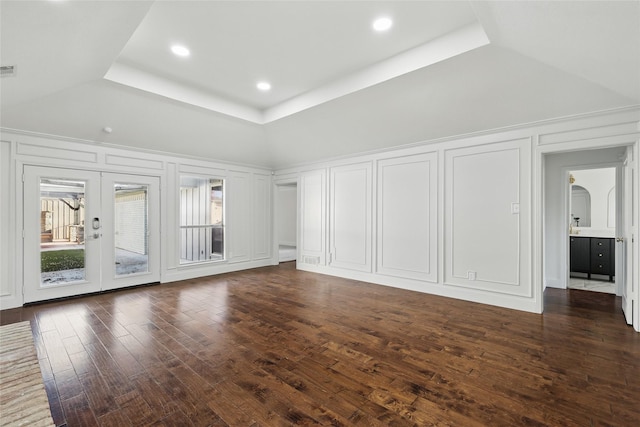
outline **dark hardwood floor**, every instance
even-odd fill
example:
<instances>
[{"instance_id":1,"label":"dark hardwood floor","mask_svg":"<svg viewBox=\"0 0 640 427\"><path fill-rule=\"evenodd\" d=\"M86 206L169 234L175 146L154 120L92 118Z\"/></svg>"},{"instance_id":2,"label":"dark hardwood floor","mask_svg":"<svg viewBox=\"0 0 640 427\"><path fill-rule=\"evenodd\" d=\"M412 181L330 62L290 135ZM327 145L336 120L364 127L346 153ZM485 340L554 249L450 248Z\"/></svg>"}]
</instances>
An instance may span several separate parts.
<instances>
[{"instance_id":1,"label":"dark hardwood floor","mask_svg":"<svg viewBox=\"0 0 640 427\"><path fill-rule=\"evenodd\" d=\"M169 284L144 287L9 310L0 313L1 324L30 320L53 416L56 425L81 426L279 426L294 425L441 426L640 426L640 335L624 324L619 299L612 295L574 290L546 290L544 315L531 314L299 271L289 264Z\"/></svg>"}]
</instances>

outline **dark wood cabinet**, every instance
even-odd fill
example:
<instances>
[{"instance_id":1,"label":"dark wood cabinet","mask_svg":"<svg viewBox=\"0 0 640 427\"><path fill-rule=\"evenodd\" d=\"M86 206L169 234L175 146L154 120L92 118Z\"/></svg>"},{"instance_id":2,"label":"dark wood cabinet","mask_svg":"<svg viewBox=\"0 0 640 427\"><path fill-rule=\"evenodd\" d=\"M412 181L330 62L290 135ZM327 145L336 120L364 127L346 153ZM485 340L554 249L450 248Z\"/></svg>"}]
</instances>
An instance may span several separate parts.
<instances>
[{"instance_id":1,"label":"dark wood cabinet","mask_svg":"<svg viewBox=\"0 0 640 427\"><path fill-rule=\"evenodd\" d=\"M570 271L573 272L585 273L590 274L590 237L570 237Z\"/></svg>"},{"instance_id":2,"label":"dark wood cabinet","mask_svg":"<svg viewBox=\"0 0 640 427\"><path fill-rule=\"evenodd\" d=\"M613 280L615 269L615 257L614 253L615 251L613 239L605 238L591 238L591 274L609 275L609 280Z\"/></svg>"},{"instance_id":3,"label":"dark wood cabinet","mask_svg":"<svg viewBox=\"0 0 640 427\"><path fill-rule=\"evenodd\" d=\"M577 237L572 235L570 238L570 273L586 273L589 280L593 274L609 276L609 281L612 281L615 274L615 246L612 238Z\"/></svg>"}]
</instances>

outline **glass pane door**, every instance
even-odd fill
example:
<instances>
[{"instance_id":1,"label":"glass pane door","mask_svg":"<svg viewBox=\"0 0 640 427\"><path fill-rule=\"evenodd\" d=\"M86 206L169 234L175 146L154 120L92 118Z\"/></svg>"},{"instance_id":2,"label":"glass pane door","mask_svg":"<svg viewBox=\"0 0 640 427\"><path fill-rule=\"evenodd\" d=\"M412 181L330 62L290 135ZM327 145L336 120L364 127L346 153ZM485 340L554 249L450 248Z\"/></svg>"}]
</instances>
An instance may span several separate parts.
<instances>
[{"instance_id":1,"label":"glass pane door","mask_svg":"<svg viewBox=\"0 0 640 427\"><path fill-rule=\"evenodd\" d=\"M115 276L122 276L132 274L145 273L149 272L148 217L148 185L142 184L116 183L113 186L113 201L115 213L114 218L114 248L115 262L113 266Z\"/></svg>"},{"instance_id":2,"label":"glass pane door","mask_svg":"<svg viewBox=\"0 0 640 427\"><path fill-rule=\"evenodd\" d=\"M156 177L103 173L102 180L102 199L104 224L105 230L103 240L103 289L112 289L139 284L153 283L160 281L159 268L159 179Z\"/></svg>"},{"instance_id":3,"label":"glass pane door","mask_svg":"<svg viewBox=\"0 0 640 427\"><path fill-rule=\"evenodd\" d=\"M159 196L159 178L32 166L24 166L24 209L23 226L25 235L23 252L24 266L24 297L26 303L89 293L133 285L152 283L160 281Z\"/></svg>"},{"instance_id":4,"label":"glass pane door","mask_svg":"<svg viewBox=\"0 0 640 427\"><path fill-rule=\"evenodd\" d=\"M86 181L70 180L40 177L40 260L41 286L52 286L85 280L85 251L84 240L85 208L85 193Z\"/></svg>"},{"instance_id":5,"label":"glass pane door","mask_svg":"<svg viewBox=\"0 0 640 427\"><path fill-rule=\"evenodd\" d=\"M24 290L25 302L32 302L100 291L100 243L101 235L100 212L100 174L95 172L28 166L24 167L24 190Z\"/></svg>"}]
</instances>

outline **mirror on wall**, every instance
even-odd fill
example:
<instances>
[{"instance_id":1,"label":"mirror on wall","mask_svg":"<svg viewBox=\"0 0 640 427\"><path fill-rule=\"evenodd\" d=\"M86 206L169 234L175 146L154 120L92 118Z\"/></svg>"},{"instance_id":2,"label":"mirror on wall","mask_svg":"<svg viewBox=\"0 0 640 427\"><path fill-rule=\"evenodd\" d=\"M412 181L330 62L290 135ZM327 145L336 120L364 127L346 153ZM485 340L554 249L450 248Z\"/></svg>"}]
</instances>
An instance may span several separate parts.
<instances>
[{"instance_id":1,"label":"mirror on wall","mask_svg":"<svg viewBox=\"0 0 640 427\"><path fill-rule=\"evenodd\" d=\"M572 228L587 228L599 230L615 229L615 184L616 168L601 168L570 171L569 176L571 189L570 194L570 220Z\"/></svg>"},{"instance_id":2,"label":"mirror on wall","mask_svg":"<svg viewBox=\"0 0 640 427\"><path fill-rule=\"evenodd\" d=\"M571 219L574 227L591 227L591 197L589 191L584 187L577 185L571 185Z\"/></svg>"}]
</instances>

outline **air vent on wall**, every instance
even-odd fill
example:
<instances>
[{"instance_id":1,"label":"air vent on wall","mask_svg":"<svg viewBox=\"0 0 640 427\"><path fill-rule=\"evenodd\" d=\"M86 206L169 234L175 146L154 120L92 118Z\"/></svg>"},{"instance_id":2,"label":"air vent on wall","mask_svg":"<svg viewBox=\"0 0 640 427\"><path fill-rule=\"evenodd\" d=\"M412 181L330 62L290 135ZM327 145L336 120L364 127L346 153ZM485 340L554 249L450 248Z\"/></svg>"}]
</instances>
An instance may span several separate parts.
<instances>
[{"instance_id":1,"label":"air vent on wall","mask_svg":"<svg viewBox=\"0 0 640 427\"><path fill-rule=\"evenodd\" d=\"M14 65L10 65L6 66L0 66L0 77L12 77L16 75L16 68L18 68Z\"/></svg>"},{"instance_id":2,"label":"air vent on wall","mask_svg":"<svg viewBox=\"0 0 640 427\"><path fill-rule=\"evenodd\" d=\"M304 256L303 259L303 263L313 265L319 265L320 263L320 257L316 256Z\"/></svg>"}]
</instances>

